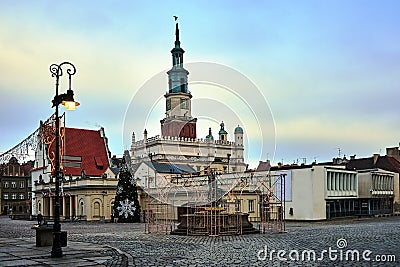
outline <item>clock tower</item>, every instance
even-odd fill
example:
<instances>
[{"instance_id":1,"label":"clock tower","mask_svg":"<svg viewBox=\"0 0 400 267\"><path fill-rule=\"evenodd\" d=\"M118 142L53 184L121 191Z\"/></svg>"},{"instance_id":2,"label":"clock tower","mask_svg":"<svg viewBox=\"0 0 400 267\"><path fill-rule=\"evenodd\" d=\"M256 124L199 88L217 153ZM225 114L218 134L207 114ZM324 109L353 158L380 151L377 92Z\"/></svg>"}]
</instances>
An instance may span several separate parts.
<instances>
[{"instance_id":1,"label":"clock tower","mask_svg":"<svg viewBox=\"0 0 400 267\"><path fill-rule=\"evenodd\" d=\"M188 76L189 72L183 67L183 58L184 50L180 47L179 32L179 28L178 23L176 23L175 36L176 36L174 48L171 50L172 58L172 68L167 72L169 80L169 90L164 96L166 100L166 107L165 118L161 120L161 128L162 136L181 137L195 139L196 137L196 126L197 118L193 118L191 115L191 100L192 96L188 88Z\"/></svg>"}]
</instances>

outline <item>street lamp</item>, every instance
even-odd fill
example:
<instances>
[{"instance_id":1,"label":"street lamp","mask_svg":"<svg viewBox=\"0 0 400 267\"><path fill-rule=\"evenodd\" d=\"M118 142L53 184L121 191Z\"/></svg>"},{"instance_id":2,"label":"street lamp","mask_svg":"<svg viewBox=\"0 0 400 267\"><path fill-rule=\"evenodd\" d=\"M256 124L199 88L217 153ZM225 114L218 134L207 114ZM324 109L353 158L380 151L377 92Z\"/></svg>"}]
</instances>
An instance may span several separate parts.
<instances>
[{"instance_id":1,"label":"street lamp","mask_svg":"<svg viewBox=\"0 0 400 267\"><path fill-rule=\"evenodd\" d=\"M54 64L53 63L50 67L51 76L56 78L56 93L52 101L53 105L52 107L55 107L55 183L56 187L55 192L54 216L53 235L53 242L51 254L51 257L55 258L62 257L63 253L61 247L61 235L60 212L60 198L59 198L61 174L60 163L60 132L59 117L58 106L61 104L65 106L67 110L75 110L75 107L80 104L74 100L73 96L73 92L71 88L71 76L76 73L76 69L74 65L68 62L64 62L58 65ZM59 79L63 74L63 67L65 68L69 78L69 86L67 92L63 94L59 94Z\"/></svg>"}]
</instances>

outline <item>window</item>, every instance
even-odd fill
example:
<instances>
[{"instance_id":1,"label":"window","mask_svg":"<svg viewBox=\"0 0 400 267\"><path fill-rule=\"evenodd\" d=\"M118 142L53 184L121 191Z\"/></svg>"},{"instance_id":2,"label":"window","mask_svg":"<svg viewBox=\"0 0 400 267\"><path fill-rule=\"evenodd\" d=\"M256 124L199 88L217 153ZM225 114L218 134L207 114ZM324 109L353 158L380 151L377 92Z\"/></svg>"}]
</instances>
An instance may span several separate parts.
<instances>
[{"instance_id":1,"label":"window","mask_svg":"<svg viewBox=\"0 0 400 267\"><path fill-rule=\"evenodd\" d=\"M188 101L186 99L182 98L180 100L180 105L181 109L189 109L188 106Z\"/></svg>"},{"instance_id":2,"label":"window","mask_svg":"<svg viewBox=\"0 0 400 267\"><path fill-rule=\"evenodd\" d=\"M236 207L236 212L240 212L241 210L241 200L237 200L236 205L236 206L235 209Z\"/></svg>"},{"instance_id":3,"label":"window","mask_svg":"<svg viewBox=\"0 0 400 267\"><path fill-rule=\"evenodd\" d=\"M17 194L15 193L12 194L12 199L17 199Z\"/></svg>"},{"instance_id":4,"label":"window","mask_svg":"<svg viewBox=\"0 0 400 267\"><path fill-rule=\"evenodd\" d=\"M20 200L24 200L25 198L24 194L20 194L19 197Z\"/></svg>"},{"instance_id":5,"label":"window","mask_svg":"<svg viewBox=\"0 0 400 267\"><path fill-rule=\"evenodd\" d=\"M81 214L83 217L84 213L84 204L85 203L81 202Z\"/></svg>"},{"instance_id":6,"label":"window","mask_svg":"<svg viewBox=\"0 0 400 267\"><path fill-rule=\"evenodd\" d=\"M14 181L12 182L11 183L11 188L16 188L16 182Z\"/></svg>"},{"instance_id":7,"label":"window","mask_svg":"<svg viewBox=\"0 0 400 267\"><path fill-rule=\"evenodd\" d=\"M24 181L20 181L19 186L20 188L24 188L25 186L25 185Z\"/></svg>"},{"instance_id":8,"label":"window","mask_svg":"<svg viewBox=\"0 0 400 267\"><path fill-rule=\"evenodd\" d=\"M330 172L329 171L326 175L326 188L328 191L331 190L332 173Z\"/></svg>"},{"instance_id":9,"label":"window","mask_svg":"<svg viewBox=\"0 0 400 267\"><path fill-rule=\"evenodd\" d=\"M326 189L327 191L331 190L331 177L329 172L327 173L326 182Z\"/></svg>"},{"instance_id":10,"label":"window","mask_svg":"<svg viewBox=\"0 0 400 267\"><path fill-rule=\"evenodd\" d=\"M3 197L3 199L7 200L8 198L9 200L9 195L8 194L4 194Z\"/></svg>"},{"instance_id":11,"label":"window","mask_svg":"<svg viewBox=\"0 0 400 267\"><path fill-rule=\"evenodd\" d=\"M98 202L94 202L94 217L99 217L100 215L100 203Z\"/></svg>"},{"instance_id":12,"label":"window","mask_svg":"<svg viewBox=\"0 0 400 267\"><path fill-rule=\"evenodd\" d=\"M9 186L9 182L7 181L5 181L3 185L4 188L8 188Z\"/></svg>"},{"instance_id":13,"label":"window","mask_svg":"<svg viewBox=\"0 0 400 267\"><path fill-rule=\"evenodd\" d=\"M185 92L186 90L186 85L184 77L183 79L182 77L180 83L181 92Z\"/></svg>"},{"instance_id":14,"label":"window","mask_svg":"<svg viewBox=\"0 0 400 267\"><path fill-rule=\"evenodd\" d=\"M348 182L349 186L349 190L353 190L352 180L353 178L352 177L352 173L351 175L350 173Z\"/></svg>"},{"instance_id":15,"label":"window","mask_svg":"<svg viewBox=\"0 0 400 267\"><path fill-rule=\"evenodd\" d=\"M248 203L249 204L248 209L249 212L254 212L254 200L249 200Z\"/></svg>"},{"instance_id":16,"label":"window","mask_svg":"<svg viewBox=\"0 0 400 267\"><path fill-rule=\"evenodd\" d=\"M64 155L62 158L62 166L66 167L77 168L81 168L82 166L82 157L80 156L74 156Z\"/></svg>"},{"instance_id":17,"label":"window","mask_svg":"<svg viewBox=\"0 0 400 267\"><path fill-rule=\"evenodd\" d=\"M339 185L339 181L337 173L334 173L335 181L335 185L334 190L339 190L338 185Z\"/></svg>"},{"instance_id":18,"label":"window","mask_svg":"<svg viewBox=\"0 0 400 267\"><path fill-rule=\"evenodd\" d=\"M171 99L166 99L166 110L170 110L171 108Z\"/></svg>"}]
</instances>

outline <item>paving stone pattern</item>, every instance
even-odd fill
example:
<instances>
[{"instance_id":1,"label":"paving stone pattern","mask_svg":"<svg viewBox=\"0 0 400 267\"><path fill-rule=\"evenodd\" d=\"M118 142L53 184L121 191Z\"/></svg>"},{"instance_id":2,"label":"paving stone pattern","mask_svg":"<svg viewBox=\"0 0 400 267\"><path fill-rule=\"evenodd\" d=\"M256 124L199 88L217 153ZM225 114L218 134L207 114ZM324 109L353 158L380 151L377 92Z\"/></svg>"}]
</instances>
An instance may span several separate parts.
<instances>
[{"instance_id":1,"label":"paving stone pattern","mask_svg":"<svg viewBox=\"0 0 400 267\"><path fill-rule=\"evenodd\" d=\"M68 231L68 242L77 241L106 245L114 248L112 258L108 261L107 266L258 266L400 266L400 217L350 219L325 222L293 222L287 223L287 233L281 234L263 234L240 236L221 236L217 237L199 236L177 236L162 234L145 234L144 224L125 224L81 222L77 223L62 223L62 229ZM29 228L33 222L19 221L13 221L6 219L0 219L0 237L33 237L35 233ZM313 250L316 254L316 259L320 258L323 250L329 251L329 247L333 252L332 257L336 255L337 261L331 260L326 252L322 260L307 259L307 251ZM351 253L347 261L345 255L348 250L357 250L360 254L360 261L351 260ZM378 262L374 260L376 255L385 257L395 255L395 262ZM361 254L366 250L372 251L367 256L372 261L364 261ZM277 255L277 250L283 250L286 254L282 256L286 260L280 260ZM291 260L290 254L294 259L296 255L294 251L299 252L299 261ZM301 254L306 251L305 260L301 260ZM337 244L340 239L348 245ZM269 253L274 250L271 260ZM264 253L266 247L268 253ZM342 252L342 260L339 259Z\"/></svg>"}]
</instances>

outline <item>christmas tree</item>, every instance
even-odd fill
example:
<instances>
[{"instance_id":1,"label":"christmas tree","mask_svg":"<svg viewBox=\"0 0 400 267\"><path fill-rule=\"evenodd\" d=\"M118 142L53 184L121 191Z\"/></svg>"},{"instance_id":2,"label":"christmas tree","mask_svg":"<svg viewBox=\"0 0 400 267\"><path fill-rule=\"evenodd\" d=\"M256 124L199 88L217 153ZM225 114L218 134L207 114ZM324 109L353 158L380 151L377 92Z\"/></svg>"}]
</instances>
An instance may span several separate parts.
<instances>
[{"instance_id":1,"label":"christmas tree","mask_svg":"<svg viewBox=\"0 0 400 267\"><path fill-rule=\"evenodd\" d=\"M140 222L140 206L138 198L137 187L136 182L132 175L123 161L123 165L120 171L119 179L117 187L116 195L113 208L113 215L114 221L121 222Z\"/></svg>"}]
</instances>

